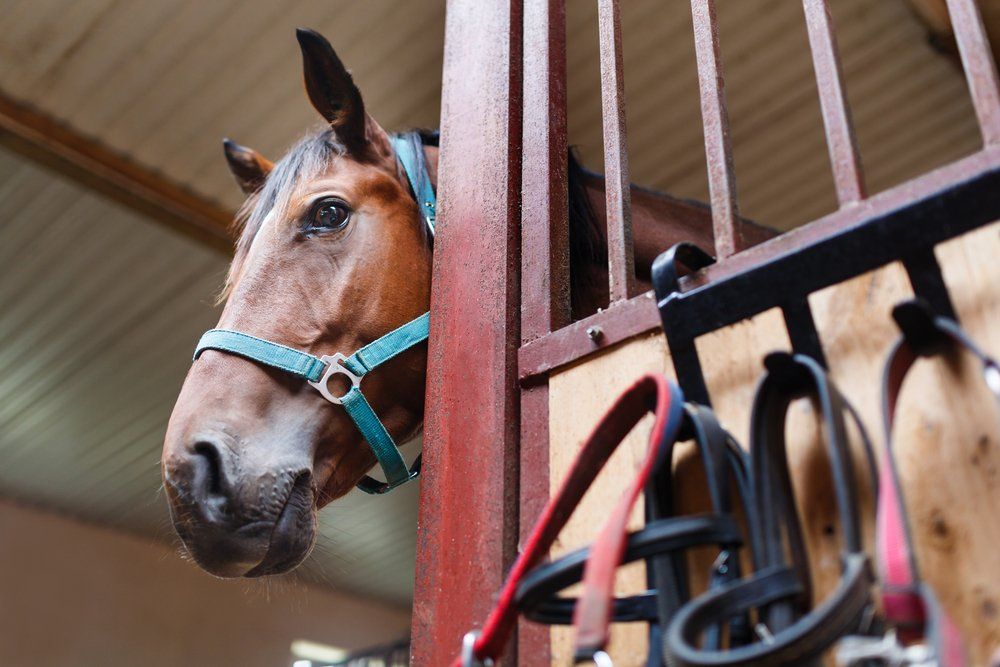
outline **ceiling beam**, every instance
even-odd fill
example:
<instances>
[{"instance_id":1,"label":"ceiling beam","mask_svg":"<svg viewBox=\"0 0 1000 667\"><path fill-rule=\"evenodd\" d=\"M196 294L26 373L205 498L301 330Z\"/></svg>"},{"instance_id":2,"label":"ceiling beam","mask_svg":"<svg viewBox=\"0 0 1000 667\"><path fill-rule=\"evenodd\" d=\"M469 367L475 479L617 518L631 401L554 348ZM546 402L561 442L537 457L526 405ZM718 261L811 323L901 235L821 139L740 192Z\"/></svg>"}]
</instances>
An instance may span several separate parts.
<instances>
[{"instance_id":1,"label":"ceiling beam","mask_svg":"<svg viewBox=\"0 0 1000 667\"><path fill-rule=\"evenodd\" d=\"M233 212L119 153L35 108L20 101L0 90L0 144L27 158L140 213L222 253L231 253L232 244L229 230Z\"/></svg>"}]
</instances>

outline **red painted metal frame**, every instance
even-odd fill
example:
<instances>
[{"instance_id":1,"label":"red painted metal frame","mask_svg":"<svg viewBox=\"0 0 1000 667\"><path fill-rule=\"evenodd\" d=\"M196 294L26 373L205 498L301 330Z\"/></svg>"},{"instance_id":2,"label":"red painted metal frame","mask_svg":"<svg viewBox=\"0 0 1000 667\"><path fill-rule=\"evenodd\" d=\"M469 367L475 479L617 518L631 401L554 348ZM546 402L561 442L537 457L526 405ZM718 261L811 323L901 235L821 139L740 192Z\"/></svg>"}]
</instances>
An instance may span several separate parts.
<instances>
[{"instance_id":1,"label":"red painted metal frame","mask_svg":"<svg viewBox=\"0 0 1000 667\"><path fill-rule=\"evenodd\" d=\"M412 624L412 662L421 667L441 667L458 655L464 633L482 624L516 551L518 518L518 461L519 413L515 356L519 341L519 224L520 193L522 20L520 0L490 3L473 0L449 0L447 5L443 78L438 232L435 245L424 443L424 468L418 530L415 599Z\"/></svg>"},{"instance_id":2,"label":"red painted metal frame","mask_svg":"<svg viewBox=\"0 0 1000 667\"><path fill-rule=\"evenodd\" d=\"M1000 144L1000 83L998 79L996 61L993 56L988 38L975 0L946 0L962 62L979 122L985 145L990 146Z\"/></svg>"},{"instance_id":3,"label":"red painted metal frame","mask_svg":"<svg viewBox=\"0 0 1000 667\"><path fill-rule=\"evenodd\" d=\"M549 374L610 346L661 327L652 294L631 297L633 274L619 0L599 0L599 15L606 158L611 308L570 324L566 164L566 89L565 0L509 0L505 3L448 0L441 138L439 233L436 243L422 494L413 625L413 665L445 665L457 653L462 635L482 622L514 556L518 539L532 524L549 495ZM974 0L947 0L984 141L984 151L867 199L827 0L803 0L830 152L841 210L747 250L741 235L714 0L691 0L718 263L680 281L683 290L731 277L884 214L940 194L986 171L1000 169L1000 95L996 68ZM549 629L521 625L516 649L521 665L550 662ZM594 325L603 331L595 342L586 330Z\"/></svg>"},{"instance_id":4,"label":"red painted metal frame","mask_svg":"<svg viewBox=\"0 0 1000 667\"><path fill-rule=\"evenodd\" d=\"M951 164L873 196L851 207L847 207L746 250L696 273L680 279L683 292L714 281L735 276L748 269L848 228L921 199L935 196L977 175L1000 167L1000 147L991 147ZM660 320L651 293L647 293L535 340L523 346L520 351L518 376L522 384L529 385L552 372L625 340L660 329ZM602 327L605 333L599 344L595 344L586 337L586 328L595 325Z\"/></svg>"},{"instance_id":5,"label":"red painted metal frame","mask_svg":"<svg viewBox=\"0 0 1000 667\"><path fill-rule=\"evenodd\" d=\"M630 180L627 155L624 74L619 0L598 0L598 12L603 126L609 286L610 303L626 300L634 293L635 276L630 194Z\"/></svg>"},{"instance_id":6,"label":"red painted metal frame","mask_svg":"<svg viewBox=\"0 0 1000 667\"><path fill-rule=\"evenodd\" d=\"M521 243L521 345L569 324L571 317L570 302L566 90L566 21L564 0L524 0L524 60ZM520 540L526 539L549 498L549 418L547 377L521 391L520 472ZM548 627L521 620L518 629L518 662L523 665L551 662L550 632Z\"/></svg>"},{"instance_id":7,"label":"red painted metal frame","mask_svg":"<svg viewBox=\"0 0 1000 667\"><path fill-rule=\"evenodd\" d=\"M839 203L843 206L860 201L866 197L866 191L860 156L853 125L829 7L828 0L803 0L806 21L830 156Z\"/></svg>"},{"instance_id":8,"label":"red painted metal frame","mask_svg":"<svg viewBox=\"0 0 1000 667\"><path fill-rule=\"evenodd\" d=\"M715 244L715 255L721 259L743 250L747 245L738 222L740 217L738 205L730 128L726 102L715 4L715 0L691 0L695 47L701 95L701 104Z\"/></svg>"}]
</instances>

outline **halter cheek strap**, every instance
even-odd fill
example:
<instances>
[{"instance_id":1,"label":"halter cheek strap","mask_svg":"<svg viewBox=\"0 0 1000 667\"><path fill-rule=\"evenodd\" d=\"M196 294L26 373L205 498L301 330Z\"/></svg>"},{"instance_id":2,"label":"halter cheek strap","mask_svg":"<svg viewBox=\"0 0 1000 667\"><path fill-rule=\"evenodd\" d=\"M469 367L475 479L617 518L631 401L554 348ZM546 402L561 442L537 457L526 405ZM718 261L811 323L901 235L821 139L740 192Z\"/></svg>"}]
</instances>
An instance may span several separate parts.
<instances>
[{"instance_id":1,"label":"halter cheek strap","mask_svg":"<svg viewBox=\"0 0 1000 667\"><path fill-rule=\"evenodd\" d=\"M306 381L330 402L343 407L373 451L386 477L386 483L365 475L357 487L368 494L382 494L418 476L420 467L420 456L409 470L396 444L362 392L360 383L366 374L405 351L428 339L430 316L428 312L364 346L349 356L337 353L320 357L241 332L223 329L212 329L203 334L194 352L194 361L207 349L227 352L288 373ZM436 198L427 168L419 133L411 132L391 137L393 147L411 185L423 218L433 237L436 218ZM341 375L349 381L350 389L339 397L330 391L329 381L333 375Z\"/></svg>"}]
</instances>

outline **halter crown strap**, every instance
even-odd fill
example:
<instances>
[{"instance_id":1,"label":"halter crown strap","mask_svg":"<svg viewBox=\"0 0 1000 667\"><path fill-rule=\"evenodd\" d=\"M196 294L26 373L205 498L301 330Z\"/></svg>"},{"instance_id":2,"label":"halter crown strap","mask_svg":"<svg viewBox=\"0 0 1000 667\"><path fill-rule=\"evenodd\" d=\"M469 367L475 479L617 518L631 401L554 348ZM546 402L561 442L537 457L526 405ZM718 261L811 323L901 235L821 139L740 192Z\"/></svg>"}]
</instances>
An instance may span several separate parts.
<instances>
[{"instance_id":1,"label":"halter crown strap","mask_svg":"<svg viewBox=\"0 0 1000 667\"><path fill-rule=\"evenodd\" d=\"M320 357L244 333L225 329L212 329L203 334L193 355L196 361L205 349L228 352L289 373L308 382L333 403L342 405L372 449L386 477L386 484L366 476L358 486L364 492L376 494L384 493L416 477L419 472L419 458L412 469L408 469L397 446L361 391L360 383L365 374L428 338L430 313L426 313L364 346L348 357L338 354ZM351 388L342 396L332 396L327 385L329 378L337 374L345 375L351 382Z\"/></svg>"},{"instance_id":2,"label":"halter crown strap","mask_svg":"<svg viewBox=\"0 0 1000 667\"><path fill-rule=\"evenodd\" d=\"M436 198L433 186L428 172L424 155L422 141L418 132L409 132L389 137L396 155L406 174L422 214L432 237L435 233L436 215Z\"/></svg>"}]
</instances>

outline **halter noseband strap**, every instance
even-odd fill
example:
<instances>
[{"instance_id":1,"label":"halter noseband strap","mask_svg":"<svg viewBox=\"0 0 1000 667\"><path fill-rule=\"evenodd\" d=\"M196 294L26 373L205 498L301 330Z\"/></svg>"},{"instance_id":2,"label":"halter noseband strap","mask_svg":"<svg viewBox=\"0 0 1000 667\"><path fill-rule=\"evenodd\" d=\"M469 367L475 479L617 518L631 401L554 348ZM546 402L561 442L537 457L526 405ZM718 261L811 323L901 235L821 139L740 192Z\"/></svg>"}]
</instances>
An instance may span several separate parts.
<instances>
[{"instance_id":1,"label":"halter noseband strap","mask_svg":"<svg viewBox=\"0 0 1000 667\"><path fill-rule=\"evenodd\" d=\"M419 476L420 456L409 470L396 444L362 392L361 381L366 374L384 363L429 338L430 313L427 312L359 349L349 356L337 353L320 357L241 332L223 329L212 329L203 334L194 352L194 361L207 349L228 352L286 372L306 381L331 403L343 406L373 451L386 477L384 483L366 475L357 487L369 494L381 494ZM424 158L419 133L411 132L392 136L391 141L415 194L423 218L433 237L436 215L436 199ZM329 379L335 375L343 375L350 383L350 389L340 397L329 390Z\"/></svg>"}]
</instances>

